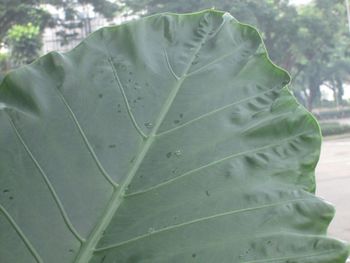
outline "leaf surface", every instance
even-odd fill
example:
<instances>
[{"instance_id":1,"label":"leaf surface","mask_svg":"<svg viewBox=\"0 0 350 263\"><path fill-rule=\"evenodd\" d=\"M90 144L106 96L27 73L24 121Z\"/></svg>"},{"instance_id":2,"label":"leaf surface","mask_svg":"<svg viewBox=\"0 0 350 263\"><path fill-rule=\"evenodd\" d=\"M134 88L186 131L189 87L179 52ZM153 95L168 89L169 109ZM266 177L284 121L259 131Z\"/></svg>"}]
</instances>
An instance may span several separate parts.
<instances>
[{"instance_id":1,"label":"leaf surface","mask_svg":"<svg viewBox=\"0 0 350 263\"><path fill-rule=\"evenodd\" d=\"M313 195L315 189L314 170L320 152L320 135L317 123L295 100L286 87L289 81L288 74L271 63L257 31L252 27L241 24L225 13L211 10L187 15L165 14L157 15L119 26L101 29L91 35L73 50L65 54L49 53L30 65L14 71L5 77L0 87L0 262L100 263L223 262L247 263L270 262L305 262L326 263L345 262L347 249L343 243L324 236L334 212L332 207Z\"/></svg>"}]
</instances>

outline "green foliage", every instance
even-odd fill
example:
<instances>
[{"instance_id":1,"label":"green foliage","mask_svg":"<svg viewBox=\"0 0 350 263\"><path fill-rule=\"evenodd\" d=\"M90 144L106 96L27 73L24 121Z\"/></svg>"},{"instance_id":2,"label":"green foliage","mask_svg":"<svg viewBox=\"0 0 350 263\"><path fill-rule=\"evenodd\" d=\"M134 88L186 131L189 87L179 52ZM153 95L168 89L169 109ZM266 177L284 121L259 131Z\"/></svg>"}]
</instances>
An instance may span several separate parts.
<instances>
[{"instance_id":1,"label":"green foliage","mask_svg":"<svg viewBox=\"0 0 350 263\"><path fill-rule=\"evenodd\" d=\"M85 18L78 15L78 9L85 5L89 4L93 6L95 12L99 13L109 18L114 16L118 6L114 3L107 0L81 0L77 1L73 0L25 0L0 0L0 45L4 44L6 39L12 50L13 57L12 66L31 62L38 57L39 50L41 46L41 39L43 31L46 27L58 25L65 27L81 28L82 22ZM47 3L52 4L58 8L62 8L66 14L66 18L75 19L74 23L71 21L64 21L52 16L40 6ZM69 36L62 30L62 41L70 41Z\"/></svg>"},{"instance_id":2,"label":"green foliage","mask_svg":"<svg viewBox=\"0 0 350 263\"><path fill-rule=\"evenodd\" d=\"M187 15L164 14L97 31L71 52L64 54L50 53L32 64L7 75L0 86L0 232L0 257L4 262L97 263L130 263L199 262L203 263L272 262L344 263L349 250L343 243L324 236L334 212L333 208L315 196L314 169L320 153L320 132L315 119L298 104L286 86L290 80L288 74L270 62L258 33L254 28L239 23L229 15L215 10Z\"/></svg>"},{"instance_id":3,"label":"green foliage","mask_svg":"<svg viewBox=\"0 0 350 263\"><path fill-rule=\"evenodd\" d=\"M0 72L5 72L7 70L7 66L8 60L9 57L7 53L1 53L0 51Z\"/></svg>"},{"instance_id":4,"label":"green foliage","mask_svg":"<svg viewBox=\"0 0 350 263\"><path fill-rule=\"evenodd\" d=\"M13 26L18 24L21 25L26 25L30 23L42 29L47 26L51 16L38 5L43 1L35 0L25 0L27 1L19 0L0 0L0 43L4 42L4 39L9 29Z\"/></svg>"},{"instance_id":5,"label":"green foliage","mask_svg":"<svg viewBox=\"0 0 350 263\"><path fill-rule=\"evenodd\" d=\"M35 0L30 0L26 1L20 0L0 0L0 45L5 45L6 43L11 51L11 57L7 63L9 65L13 67L25 63L31 62L38 57L41 46L41 34L43 30L48 24L50 20L50 14L43 10L39 5L41 1Z\"/></svg>"},{"instance_id":6,"label":"green foliage","mask_svg":"<svg viewBox=\"0 0 350 263\"><path fill-rule=\"evenodd\" d=\"M1 53L0 51L0 84L2 80L5 73L8 69L8 54L6 53Z\"/></svg>"},{"instance_id":7,"label":"green foliage","mask_svg":"<svg viewBox=\"0 0 350 263\"><path fill-rule=\"evenodd\" d=\"M350 133L350 126L348 125L343 125L337 122L321 122L320 125L322 133L323 136L338 135L348 133Z\"/></svg>"},{"instance_id":8,"label":"green foliage","mask_svg":"<svg viewBox=\"0 0 350 263\"><path fill-rule=\"evenodd\" d=\"M39 54L42 44L41 40L41 36L39 26L35 26L29 22L27 25L15 25L10 28L7 35L7 42L11 49L11 56L13 60L16 64L26 64L30 63L39 56Z\"/></svg>"}]
</instances>

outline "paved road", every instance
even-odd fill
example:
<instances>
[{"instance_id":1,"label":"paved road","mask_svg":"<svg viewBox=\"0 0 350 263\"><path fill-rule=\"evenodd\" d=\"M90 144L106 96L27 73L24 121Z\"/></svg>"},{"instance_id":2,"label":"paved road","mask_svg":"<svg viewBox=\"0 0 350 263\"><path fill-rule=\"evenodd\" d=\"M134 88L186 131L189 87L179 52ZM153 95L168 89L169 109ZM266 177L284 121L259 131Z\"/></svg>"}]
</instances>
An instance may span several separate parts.
<instances>
[{"instance_id":1,"label":"paved road","mask_svg":"<svg viewBox=\"0 0 350 263\"><path fill-rule=\"evenodd\" d=\"M350 137L347 138L326 140L323 142L321 156L319 163L316 170L317 192L318 196L322 197L333 204L336 209L336 215L331 224L329 230L329 235L345 240L350 242Z\"/></svg>"}]
</instances>

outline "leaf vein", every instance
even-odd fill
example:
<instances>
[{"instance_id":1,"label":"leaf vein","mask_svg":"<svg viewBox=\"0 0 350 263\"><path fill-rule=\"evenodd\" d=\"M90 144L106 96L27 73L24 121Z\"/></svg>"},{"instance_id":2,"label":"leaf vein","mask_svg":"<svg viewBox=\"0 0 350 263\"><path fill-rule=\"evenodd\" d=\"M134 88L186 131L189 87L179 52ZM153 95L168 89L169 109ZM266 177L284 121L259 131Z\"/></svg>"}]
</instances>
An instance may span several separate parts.
<instances>
[{"instance_id":1,"label":"leaf vein","mask_svg":"<svg viewBox=\"0 0 350 263\"><path fill-rule=\"evenodd\" d=\"M189 70L196 55L200 50L202 45L208 38L208 31L203 37L201 41L199 41L198 46L191 58L189 60L188 64L184 70L182 76L171 91L168 97L161 108L160 113L156 120L155 124L149 136L144 141L142 146L134 162L134 164L129 171L127 175L125 180L118 191L115 191L106 209L106 211L101 220L90 235L88 241L82 249L80 253L77 258L77 262L85 263L90 259L93 253L93 249L101 237L103 232L110 222L120 205L123 199L125 190L128 186L134 177L148 151L153 143L156 137L157 132L168 112L175 98L183 83L186 78L186 74ZM108 57L110 57L109 52L107 46L104 41L104 43Z\"/></svg>"},{"instance_id":2,"label":"leaf vein","mask_svg":"<svg viewBox=\"0 0 350 263\"><path fill-rule=\"evenodd\" d=\"M133 125L142 138L146 140L147 136L142 130L138 124L132 112L124 89L119 77L116 69L110 56L108 54L108 61L112 69L114 78L119 88L126 106L128 114L133 124Z\"/></svg>"},{"instance_id":3,"label":"leaf vein","mask_svg":"<svg viewBox=\"0 0 350 263\"><path fill-rule=\"evenodd\" d=\"M168 56L166 49L164 49L164 54L167 64L167 65L169 69L169 70L176 80L179 80L180 79L179 75L178 77L177 74L174 72L173 67L172 67L170 62Z\"/></svg>"},{"instance_id":4,"label":"leaf vein","mask_svg":"<svg viewBox=\"0 0 350 263\"><path fill-rule=\"evenodd\" d=\"M147 238L156 234L163 233L174 229L179 228L190 225L196 223L214 219L221 217L252 211L266 208L273 207L300 201L310 201L314 199L308 198L298 198L300 199L286 200L288 201L279 202L271 204L263 205L241 209L238 209L226 212L220 213L215 214L210 216L198 218L196 219L179 224L174 225L162 228L153 232L138 236L122 242L115 244L95 249L95 252L99 252L119 247L139 240L142 239Z\"/></svg>"},{"instance_id":5,"label":"leaf vein","mask_svg":"<svg viewBox=\"0 0 350 263\"><path fill-rule=\"evenodd\" d=\"M276 89L276 87L274 87L272 88L267 90L263 92L256 94L258 95L248 97L244 99L239 100L226 105L218 108L209 112L199 116L182 124L178 126L162 132L157 134L157 136L161 136L165 134L170 133L178 129L182 128L195 122L201 119L220 112L229 108L233 106L239 105L242 103L252 100L261 96Z\"/></svg>"},{"instance_id":6,"label":"leaf vein","mask_svg":"<svg viewBox=\"0 0 350 263\"><path fill-rule=\"evenodd\" d=\"M244 44L241 43L237 49L233 50L233 51L221 56L222 57L217 58L193 71L187 74L188 77L200 72L209 67L212 65L214 65L219 62L229 57L234 54L243 47L244 47ZM247 64L245 62L242 68ZM249 59L245 60L248 61L249 61Z\"/></svg>"},{"instance_id":7,"label":"leaf vein","mask_svg":"<svg viewBox=\"0 0 350 263\"><path fill-rule=\"evenodd\" d=\"M4 214L6 218L19 236L29 251L38 263L43 263L43 261L38 253L34 247L25 235L21 229L15 221L2 205L0 205L0 211Z\"/></svg>"},{"instance_id":8,"label":"leaf vein","mask_svg":"<svg viewBox=\"0 0 350 263\"><path fill-rule=\"evenodd\" d=\"M69 113L71 117L73 122L77 128L90 154L97 166L103 176L113 187L113 188L117 188L118 184L114 181L103 167L96 154L93 149L93 148L79 123L77 118L61 91L57 88L56 91Z\"/></svg>"},{"instance_id":9,"label":"leaf vein","mask_svg":"<svg viewBox=\"0 0 350 263\"><path fill-rule=\"evenodd\" d=\"M183 178L193 173L209 167L225 161L231 159L247 154L255 153L256 152L276 146L287 141L289 141L306 134L310 132L302 132L304 133L299 133L295 135L275 143L266 145L258 148L248 150L243 152L232 154L204 165L191 170L184 173L176 177L163 182L143 190L127 194L124 196L125 198L137 195L146 193L169 184L173 182Z\"/></svg>"},{"instance_id":10,"label":"leaf vein","mask_svg":"<svg viewBox=\"0 0 350 263\"><path fill-rule=\"evenodd\" d=\"M71 222L66 212L62 203L49 179L41 166L30 150L29 147L24 140L9 114L5 111L7 116L8 116L11 126L12 126L15 133L20 142L40 173L54 200L66 225L72 234L82 243L86 240L82 237L80 235Z\"/></svg>"}]
</instances>

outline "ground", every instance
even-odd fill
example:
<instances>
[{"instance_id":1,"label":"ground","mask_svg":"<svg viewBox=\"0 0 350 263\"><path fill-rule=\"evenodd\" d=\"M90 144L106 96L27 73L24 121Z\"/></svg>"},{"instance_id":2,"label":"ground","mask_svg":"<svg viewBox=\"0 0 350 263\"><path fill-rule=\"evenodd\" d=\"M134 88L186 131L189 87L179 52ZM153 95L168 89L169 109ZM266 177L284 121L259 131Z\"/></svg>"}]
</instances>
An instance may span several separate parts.
<instances>
[{"instance_id":1,"label":"ground","mask_svg":"<svg viewBox=\"0 0 350 263\"><path fill-rule=\"evenodd\" d=\"M344 137L325 139L322 146L321 158L317 167L316 172L317 190L316 194L334 205L336 209L336 214L329 228L328 235L350 242L350 136L346 136Z\"/></svg>"}]
</instances>

